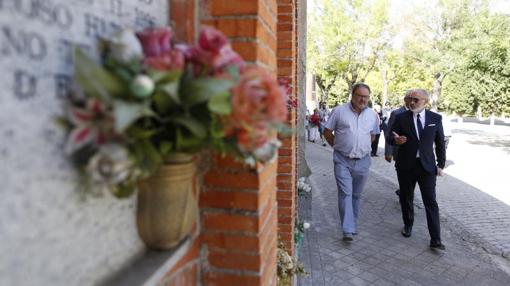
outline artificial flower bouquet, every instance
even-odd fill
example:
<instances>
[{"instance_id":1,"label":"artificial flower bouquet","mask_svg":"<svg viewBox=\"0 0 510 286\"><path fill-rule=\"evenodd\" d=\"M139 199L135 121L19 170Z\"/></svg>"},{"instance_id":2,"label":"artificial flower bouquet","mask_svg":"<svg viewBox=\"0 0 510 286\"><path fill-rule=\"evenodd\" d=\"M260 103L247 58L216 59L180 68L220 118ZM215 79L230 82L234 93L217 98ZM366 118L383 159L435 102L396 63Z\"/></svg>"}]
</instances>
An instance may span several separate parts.
<instances>
[{"instance_id":1,"label":"artificial flower bouquet","mask_svg":"<svg viewBox=\"0 0 510 286\"><path fill-rule=\"evenodd\" d=\"M88 57L82 50L76 49L74 58L76 87L66 100L66 115L60 120L69 132L65 150L80 171L90 189L100 190L106 189L119 197L127 196L135 190L137 181L154 173L167 157L180 153L194 154L205 148L210 148L220 152L233 154L251 164L268 161L273 158L279 146L275 134L287 118L287 93L274 77L261 68L248 65L231 47L227 39L221 32L209 27L202 28L196 45L174 44L172 29L165 27L147 29L136 33L130 30L125 30L102 42L100 64Z\"/></svg>"}]
</instances>

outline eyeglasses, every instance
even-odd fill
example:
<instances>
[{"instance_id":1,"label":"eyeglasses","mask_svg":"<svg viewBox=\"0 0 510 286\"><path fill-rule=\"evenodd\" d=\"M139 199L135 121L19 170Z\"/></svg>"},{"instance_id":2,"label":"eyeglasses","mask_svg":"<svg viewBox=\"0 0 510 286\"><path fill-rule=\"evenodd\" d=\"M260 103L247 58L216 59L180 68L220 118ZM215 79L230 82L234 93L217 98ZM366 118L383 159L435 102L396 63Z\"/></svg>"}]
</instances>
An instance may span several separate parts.
<instances>
[{"instance_id":1,"label":"eyeglasses","mask_svg":"<svg viewBox=\"0 0 510 286\"><path fill-rule=\"evenodd\" d=\"M412 97L406 97L405 99L409 100L415 103L418 103L421 99L422 98Z\"/></svg>"},{"instance_id":2,"label":"eyeglasses","mask_svg":"<svg viewBox=\"0 0 510 286\"><path fill-rule=\"evenodd\" d=\"M361 95L355 94L353 95L359 98L366 99L366 100L370 99L370 95Z\"/></svg>"}]
</instances>

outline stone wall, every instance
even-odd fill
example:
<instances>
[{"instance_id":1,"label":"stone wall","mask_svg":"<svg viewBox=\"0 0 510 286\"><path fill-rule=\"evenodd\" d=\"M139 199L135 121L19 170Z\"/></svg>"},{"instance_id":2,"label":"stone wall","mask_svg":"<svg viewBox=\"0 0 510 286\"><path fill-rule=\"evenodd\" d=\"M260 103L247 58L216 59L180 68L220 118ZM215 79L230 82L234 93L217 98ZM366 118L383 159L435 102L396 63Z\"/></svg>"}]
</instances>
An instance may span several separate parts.
<instances>
[{"instance_id":1,"label":"stone wall","mask_svg":"<svg viewBox=\"0 0 510 286\"><path fill-rule=\"evenodd\" d=\"M62 100L70 85L73 68L71 54L72 46L77 45L94 55L97 37L110 35L115 31L123 27L138 29L152 25L163 25L168 23L168 5L166 0L0 0L0 105L0 285L95 285L143 252L144 246L137 236L135 221L135 197L120 201L107 194L101 197L86 196L80 190L78 178L63 154L64 134L54 123L54 118L62 113Z\"/></svg>"}]
</instances>

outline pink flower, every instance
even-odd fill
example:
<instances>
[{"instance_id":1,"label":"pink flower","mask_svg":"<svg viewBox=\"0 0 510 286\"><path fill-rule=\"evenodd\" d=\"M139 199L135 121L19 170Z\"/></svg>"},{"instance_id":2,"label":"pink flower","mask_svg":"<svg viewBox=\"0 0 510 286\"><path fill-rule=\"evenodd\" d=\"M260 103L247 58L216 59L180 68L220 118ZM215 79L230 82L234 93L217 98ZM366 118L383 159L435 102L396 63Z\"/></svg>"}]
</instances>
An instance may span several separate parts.
<instances>
[{"instance_id":1,"label":"pink flower","mask_svg":"<svg viewBox=\"0 0 510 286\"><path fill-rule=\"evenodd\" d=\"M263 69L256 67L249 67L242 72L240 82L232 90L232 110L227 128L227 135L237 137L240 149L244 151L252 151L266 143L268 140L272 129L272 125L285 122L287 116L286 97L283 91L275 79Z\"/></svg>"},{"instance_id":2,"label":"pink flower","mask_svg":"<svg viewBox=\"0 0 510 286\"><path fill-rule=\"evenodd\" d=\"M168 27L161 28L150 28L136 34L142 45L145 57L143 63L150 67L161 71L182 70L185 64L185 57L182 50L173 48L172 45L173 31Z\"/></svg>"},{"instance_id":3,"label":"pink flower","mask_svg":"<svg viewBox=\"0 0 510 286\"><path fill-rule=\"evenodd\" d=\"M185 64L185 58L182 52L177 49L173 49L159 56L155 57L148 57L144 59L144 63L148 66L155 69L162 71L178 70L182 70Z\"/></svg>"},{"instance_id":4,"label":"pink flower","mask_svg":"<svg viewBox=\"0 0 510 286\"><path fill-rule=\"evenodd\" d=\"M221 32L211 27L206 26L201 29L199 39L199 46L202 50L210 52L217 54L224 46L228 44L228 40L225 35Z\"/></svg>"},{"instance_id":5,"label":"pink flower","mask_svg":"<svg viewBox=\"0 0 510 286\"><path fill-rule=\"evenodd\" d=\"M108 138L113 134L113 117L108 113L104 104L95 98L92 98L87 101L85 108L73 107L75 106L69 108L68 119L74 126L68 138L66 146L66 153L71 154L89 143L96 145L101 145L106 143Z\"/></svg>"},{"instance_id":6,"label":"pink flower","mask_svg":"<svg viewBox=\"0 0 510 286\"><path fill-rule=\"evenodd\" d=\"M292 89L290 85L290 80L287 78L279 78L278 81L284 93L286 94L287 98L287 106L289 109L294 108L296 108L298 104L297 99L296 97L292 96Z\"/></svg>"},{"instance_id":7,"label":"pink flower","mask_svg":"<svg viewBox=\"0 0 510 286\"><path fill-rule=\"evenodd\" d=\"M146 57L158 57L170 51L171 49L171 43L173 36L173 31L168 27L164 27L160 28L148 28L141 32L137 32L136 35L140 41L142 45L143 50Z\"/></svg>"},{"instance_id":8,"label":"pink flower","mask_svg":"<svg viewBox=\"0 0 510 286\"><path fill-rule=\"evenodd\" d=\"M222 48L212 59L211 63L213 68L218 71L218 70L222 70L224 67L229 66L236 66L240 69L244 68L245 64L244 60L234 51L232 49L230 45L227 45Z\"/></svg>"}]
</instances>

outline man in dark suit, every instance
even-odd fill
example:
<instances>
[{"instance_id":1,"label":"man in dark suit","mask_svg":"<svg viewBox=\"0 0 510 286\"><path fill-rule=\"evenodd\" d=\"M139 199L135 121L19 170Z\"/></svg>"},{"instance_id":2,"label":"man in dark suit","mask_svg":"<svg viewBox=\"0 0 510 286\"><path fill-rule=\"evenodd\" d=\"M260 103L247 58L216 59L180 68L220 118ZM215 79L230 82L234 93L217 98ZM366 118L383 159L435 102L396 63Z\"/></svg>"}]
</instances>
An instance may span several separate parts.
<instances>
[{"instance_id":1,"label":"man in dark suit","mask_svg":"<svg viewBox=\"0 0 510 286\"><path fill-rule=\"evenodd\" d=\"M429 233L431 238L430 247L434 249L446 249L441 241L440 230L439 210L436 200L436 176L441 176L446 161L444 135L441 115L424 109L429 100L429 94L424 89L415 89L410 91L409 96L410 103L409 110L397 115L391 130L393 136L389 136L388 143L399 146L395 164L400 187L400 201L404 225L401 234L406 237L411 236L414 219L414 210L413 205L415 184L418 183L425 208Z\"/></svg>"}]
</instances>

